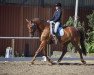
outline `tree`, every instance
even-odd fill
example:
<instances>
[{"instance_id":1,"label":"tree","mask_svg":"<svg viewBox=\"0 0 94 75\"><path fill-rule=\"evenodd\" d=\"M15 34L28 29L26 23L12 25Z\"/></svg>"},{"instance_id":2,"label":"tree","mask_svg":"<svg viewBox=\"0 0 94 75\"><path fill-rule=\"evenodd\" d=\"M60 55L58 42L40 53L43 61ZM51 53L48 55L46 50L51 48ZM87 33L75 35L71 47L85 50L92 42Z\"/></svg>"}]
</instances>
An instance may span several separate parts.
<instances>
[{"instance_id":1,"label":"tree","mask_svg":"<svg viewBox=\"0 0 94 75\"><path fill-rule=\"evenodd\" d=\"M87 16L88 20L88 26L93 29L90 30L90 28L87 33L88 37L86 41L89 54L90 53L94 53L94 10L93 13Z\"/></svg>"}]
</instances>

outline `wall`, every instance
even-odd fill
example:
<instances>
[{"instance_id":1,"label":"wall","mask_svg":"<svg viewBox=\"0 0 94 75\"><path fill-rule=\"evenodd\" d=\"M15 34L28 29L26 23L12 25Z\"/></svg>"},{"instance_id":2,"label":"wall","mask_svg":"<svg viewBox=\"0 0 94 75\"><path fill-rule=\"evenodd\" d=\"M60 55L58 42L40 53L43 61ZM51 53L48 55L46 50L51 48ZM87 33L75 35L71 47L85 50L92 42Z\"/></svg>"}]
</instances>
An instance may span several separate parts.
<instances>
[{"instance_id":1,"label":"wall","mask_svg":"<svg viewBox=\"0 0 94 75\"><path fill-rule=\"evenodd\" d=\"M12 37L15 36L19 37L23 36L22 37L26 36L27 38L28 34L28 31L26 27L26 22L25 20L26 18L30 20L31 19L37 17L41 18L42 19L46 20L50 19L50 18L52 15L54 11L54 7L50 7L34 6L29 6L13 5L0 5L0 37L3 36L3 37L8 36ZM16 51L21 54L24 52L24 49L26 53L27 52L29 56L34 55L34 52L38 49L40 41L39 43L39 40L16 40L15 45L15 51ZM72 16L73 18L74 14L74 8L72 7L65 7L63 10L62 22L63 24L67 21L69 16ZM6 47L11 46L11 40L1 40L0 38L0 55L4 55ZM87 15L91 13L91 9L84 9L80 8L79 11L79 17L81 18L78 18L82 21L87 21L86 16ZM52 45L52 50L62 50L60 46L61 45ZM36 36L38 36L37 32L35 35ZM41 52L40 54L42 54Z\"/></svg>"}]
</instances>

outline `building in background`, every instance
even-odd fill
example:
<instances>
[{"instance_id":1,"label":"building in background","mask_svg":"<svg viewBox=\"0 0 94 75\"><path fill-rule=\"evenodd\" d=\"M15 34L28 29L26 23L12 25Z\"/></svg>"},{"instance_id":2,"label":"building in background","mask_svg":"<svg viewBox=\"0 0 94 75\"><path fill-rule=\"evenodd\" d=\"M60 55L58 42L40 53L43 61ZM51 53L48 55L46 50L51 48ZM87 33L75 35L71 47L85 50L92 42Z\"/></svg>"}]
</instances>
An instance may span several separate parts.
<instances>
[{"instance_id":1,"label":"building in background","mask_svg":"<svg viewBox=\"0 0 94 75\"><path fill-rule=\"evenodd\" d=\"M0 37L7 37L5 36L13 37L17 37L15 36L20 37L29 36L28 33L28 31L26 27L26 22L25 20L26 18L31 19L37 17L42 18L40 19L48 20L52 15L54 11L54 4L58 2L60 2L62 4L62 8L63 12L62 19L63 25L68 20L69 16L72 16L73 18L75 11L75 1L77 0L0 0ZM27 51L27 54L25 55L29 56L34 55L35 49L36 51L39 45L39 40L16 40L15 47L15 53L19 53L20 55L24 52L26 53ZM78 13L79 19L82 23L84 21L85 23L86 28L87 26L87 20L86 16L90 14L90 12L91 14L93 9L94 11L94 0L79 0L79 4ZM10 46L11 45L11 41L9 40L4 40L0 39L0 55L4 55L5 53L6 47ZM51 48L51 50L61 50L60 46L59 45L57 46L52 45ZM35 35L36 36L38 36L37 32ZM42 54L41 52L40 54Z\"/></svg>"}]
</instances>

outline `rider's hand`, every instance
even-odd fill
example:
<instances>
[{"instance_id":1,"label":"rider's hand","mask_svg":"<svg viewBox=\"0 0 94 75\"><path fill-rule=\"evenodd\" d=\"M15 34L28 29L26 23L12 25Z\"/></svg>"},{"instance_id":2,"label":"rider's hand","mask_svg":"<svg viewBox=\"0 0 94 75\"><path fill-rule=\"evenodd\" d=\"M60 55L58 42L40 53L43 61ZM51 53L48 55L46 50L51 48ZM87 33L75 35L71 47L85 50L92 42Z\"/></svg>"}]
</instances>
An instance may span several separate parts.
<instances>
[{"instance_id":1,"label":"rider's hand","mask_svg":"<svg viewBox=\"0 0 94 75\"><path fill-rule=\"evenodd\" d=\"M47 20L48 23L50 23L50 20Z\"/></svg>"}]
</instances>

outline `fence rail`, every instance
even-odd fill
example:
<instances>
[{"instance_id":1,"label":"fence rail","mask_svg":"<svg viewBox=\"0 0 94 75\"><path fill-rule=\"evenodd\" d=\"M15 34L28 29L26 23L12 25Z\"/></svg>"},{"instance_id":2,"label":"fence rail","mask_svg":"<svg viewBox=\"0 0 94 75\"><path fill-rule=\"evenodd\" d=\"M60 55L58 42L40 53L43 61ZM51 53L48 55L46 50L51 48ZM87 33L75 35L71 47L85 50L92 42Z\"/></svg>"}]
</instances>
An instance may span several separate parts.
<instances>
[{"instance_id":1,"label":"fence rail","mask_svg":"<svg viewBox=\"0 0 94 75\"><path fill-rule=\"evenodd\" d=\"M39 37L0 37L0 39L39 39Z\"/></svg>"},{"instance_id":2,"label":"fence rail","mask_svg":"<svg viewBox=\"0 0 94 75\"><path fill-rule=\"evenodd\" d=\"M11 52L13 52L13 56L14 56L14 52L15 44L15 39L23 39L21 40L26 39L39 39L39 37L0 37L0 39L11 39L11 46L13 51ZM47 45L47 55L51 56L50 55L50 45Z\"/></svg>"},{"instance_id":3,"label":"fence rail","mask_svg":"<svg viewBox=\"0 0 94 75\"><path fill-rule=\"evenodd\" d=\"M13 57L14 55L15 43L15 39L23 39L21 40L26 39L39 39L39 37L0 37L0 39L11 39L11 45L13 52L12 50Z\"/></svg>"}]
</instances>

